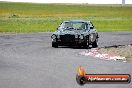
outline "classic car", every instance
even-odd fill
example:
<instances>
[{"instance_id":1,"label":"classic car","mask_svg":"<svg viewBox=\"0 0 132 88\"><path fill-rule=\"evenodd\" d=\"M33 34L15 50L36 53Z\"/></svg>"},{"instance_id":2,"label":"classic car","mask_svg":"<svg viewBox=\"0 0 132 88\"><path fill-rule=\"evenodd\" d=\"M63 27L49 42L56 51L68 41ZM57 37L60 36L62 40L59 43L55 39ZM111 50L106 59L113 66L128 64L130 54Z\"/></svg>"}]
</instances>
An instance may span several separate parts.
<instances>
[{"instance_id":1,"label":"classic car","mask_svg":"<svg viewBox=\"0 0 132 88\"><path fill-rule=\"evenodd\" d=\"M98 33L94 27L91 21L76 20L72 20L70 21L65 21L60 24L56 31L52 34L51 39L52 37L52 47L58 48L56 47L61 46L70 46L70 45L82 47L88 48L90 44L91 45L92 45L93 48L95 48L99 45L97 44L98 40Z\"/></svg>"}]
</instances>

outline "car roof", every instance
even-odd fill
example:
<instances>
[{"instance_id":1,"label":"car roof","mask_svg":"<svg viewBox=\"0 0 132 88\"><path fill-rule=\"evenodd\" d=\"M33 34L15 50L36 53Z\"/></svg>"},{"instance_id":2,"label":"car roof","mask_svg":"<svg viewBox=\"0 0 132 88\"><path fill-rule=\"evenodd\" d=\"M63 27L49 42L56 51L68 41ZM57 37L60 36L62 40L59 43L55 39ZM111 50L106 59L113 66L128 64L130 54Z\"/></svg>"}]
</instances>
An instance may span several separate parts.
<instances>
[{"instance_id":1,"label":"car roof","mask_svg":"<svg viewBox=\"0 0 132 88\"><path fill-rule=\"evenodd\" d=\"M63 21L66 22L85 22L89 23L91 21L79 20L71 20L69 21Z\"/></svg>"}]
</instances>

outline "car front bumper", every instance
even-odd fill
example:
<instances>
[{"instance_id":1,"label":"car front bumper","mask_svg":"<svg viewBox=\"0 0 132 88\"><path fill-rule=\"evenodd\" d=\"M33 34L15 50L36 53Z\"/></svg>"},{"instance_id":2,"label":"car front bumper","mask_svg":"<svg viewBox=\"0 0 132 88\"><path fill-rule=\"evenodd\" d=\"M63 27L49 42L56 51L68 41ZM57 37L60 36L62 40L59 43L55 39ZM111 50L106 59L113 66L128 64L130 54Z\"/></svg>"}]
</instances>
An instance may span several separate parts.
<instances>
[{"instance_id":1,"label":"car front bumper","mask_svg":"<svg viewBox=\"0 0 132 88\"><path fill-rule=\"evenodd\" d=\"M81 45L87 42L85 41L87 40L86 37L81 38L83 39L79 38L79 35L75 36L76 35L72 35L66 34L68 35L60 35L59 38L53 39L52 38L52 42L57 42L58 45Z\"/></svg>"}]
</instances>

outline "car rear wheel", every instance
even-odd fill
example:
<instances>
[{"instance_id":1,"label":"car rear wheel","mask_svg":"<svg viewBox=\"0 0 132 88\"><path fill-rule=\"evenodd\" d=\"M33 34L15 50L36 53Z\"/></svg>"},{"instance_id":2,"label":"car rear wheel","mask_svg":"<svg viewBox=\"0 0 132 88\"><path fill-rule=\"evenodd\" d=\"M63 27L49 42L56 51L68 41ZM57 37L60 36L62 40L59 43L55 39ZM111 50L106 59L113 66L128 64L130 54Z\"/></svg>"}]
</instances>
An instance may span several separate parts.
<instances>
[{"instance_id":1,"label":"car rear wheel","mask_svg":"<svg viewBox=\"0 0 132 88\"><path fill-rule=\"evenodd\" d=\"M57 48L58 48L58 43L56 42L52 42L52 47Z\"/></svg>"}]
</instances>

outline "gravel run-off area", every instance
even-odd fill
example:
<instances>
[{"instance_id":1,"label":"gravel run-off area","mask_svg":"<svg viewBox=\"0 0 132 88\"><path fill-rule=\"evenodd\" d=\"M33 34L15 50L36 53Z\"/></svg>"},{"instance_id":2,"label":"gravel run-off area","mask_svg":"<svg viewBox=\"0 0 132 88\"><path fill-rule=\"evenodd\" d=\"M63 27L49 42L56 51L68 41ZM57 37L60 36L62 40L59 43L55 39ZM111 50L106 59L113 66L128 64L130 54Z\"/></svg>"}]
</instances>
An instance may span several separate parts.
<instances>
[{"instance_id":1,"label":"gravel run-off area","mask_svg":"<svg viewBox=\"0 0 132 88\"><path fill-rule=\"evenodd\" d=\"M99 48L93 48L86 51L79 53L86 56L91 56L99 58L105 60L112 60L119 61L128 62L132 62L132 45L116 45L107 47Z\"/></svg>"},{"instance_id":2,"label":"gravel run-off area","mask_svg":"<svg viewBox=\"0 0 132 88\"><path fill-rule=\"evenodd\" d=\"M100 48L99 51L101 53L107 53L107 54L115 56L115 55L123 57L125 57L128 62L132 62L132 45L126 45L122 46L116 46L110 47L106 48L108 47L104 48Z\"/></svg>"}]
</instances>

